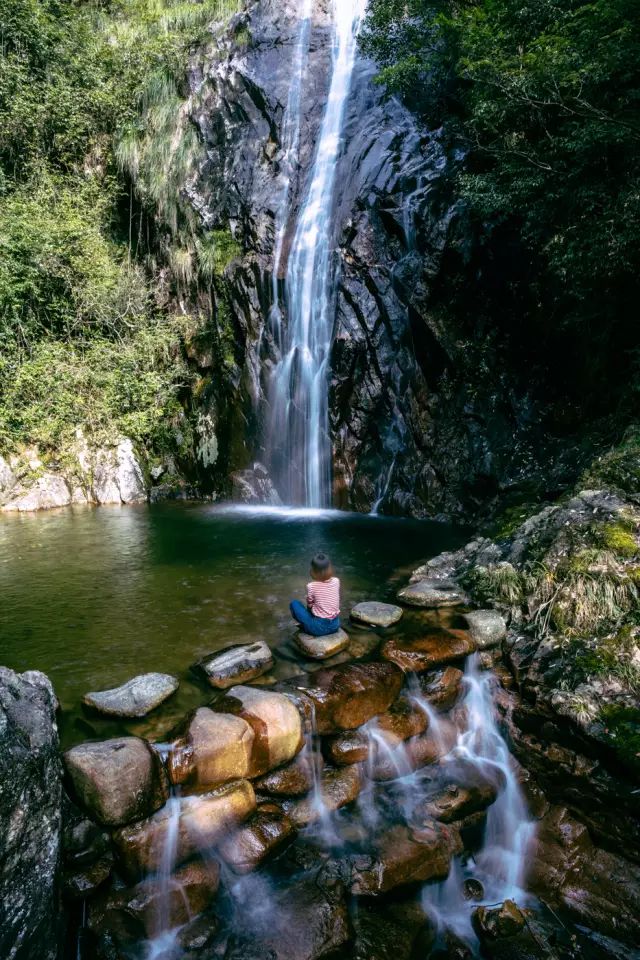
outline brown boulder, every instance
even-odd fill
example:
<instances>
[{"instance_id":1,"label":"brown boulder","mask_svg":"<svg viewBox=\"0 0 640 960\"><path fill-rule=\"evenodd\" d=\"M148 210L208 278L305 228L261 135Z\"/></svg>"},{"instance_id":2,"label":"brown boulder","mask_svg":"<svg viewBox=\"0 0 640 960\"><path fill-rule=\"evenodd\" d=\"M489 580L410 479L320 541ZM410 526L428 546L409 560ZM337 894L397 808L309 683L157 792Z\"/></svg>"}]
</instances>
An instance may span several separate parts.
<instances>
[{"instance_id":1,"label":"brown boulder","mask_svg":"<svg viewBox=\"0 0 640 960\"><path fill-rule=\"evenodd\" d=\"M207 793L174 800L148 819L124 827L114 832L113 841L121 864L128 877L138 878L159 870L168 832L178 817L176 862L181 863L198 854L201 850L214 847L222 838L228 830L247 819L256 808L256 800L252 785L246 780L232 782Z\"/></svg>"},{"instance_id":2,"label":"brown boulder","mask_svg":"<svg viewBox=\"0 0 640 960\"><path fill-rule=\"evenodd\" d=\"M314 707L317 733L335 733L360 727L374 716L387 711L400 692L402 684L402 673L394 664L373 663L353 663L331 669L319 670L303 683L297 685L299 691L303 692Z\"/></svg>"},{"instance_id":3,"label":"brown boulder","mask_svg":"<svg viewBox=\"0 0 640 960\"><path fill-rule=\"evenodd\" d=\"M415 638L392 638L384 643L381 652L383 658L398 665L404 672L422 672L461 659L474 652L477 648L469 633L465 631L451 629Z\"/></svg>"},{"instance_id":4,"label":"brown boulder","mask_svg":"<svg viewBox=\"0 0 640 960\"><path fill-rule=\"evenodd\" d=\"M428 719L425 714L409 696L402 695L392 704L388 712L380 715L376 721L377 728L390 738L394 738L398 741L404 741L423 733L428 727Z\"/></svg>"},{"instance_id":5,"label":"brown boulder","mask_svg":"<svg viewBox=\"0 0 640 960\"><path fill-rule=\"evenodd\" d=\"M477 935L481 942L516 936L526 926L526 918L513 900L505 900L503 904L498 907L488 907L480 906L475 909L472 915L472 924Z\"/></svg>"},{"instance_id":6,"label":"brown boulder","mask_svg":"<svg viewBox=\"0 0 640 960\"><path fill-rule=\"evenodd\" d=\"M255 735L251 726L241 717L215 712L205 707L197 709L188 725L185 735L173 744L167 763L170 779L175 784L193 783L198 786L212 785L235 779L243 779L254 775L253 756Z\"/></svg>"},{"instance_id":7,"label":"brown boulder","mask_svg":"<svg viewBox=\"0 0 640 960\"><path fill-rule=\"evenodd\" d=\"M457 830L434 823L419 829L411 829L404 825L398 825L389 829L375 841L371 855L354 855L350 860L351 871L350 890L355 895L376 896L406 884L444 879L448 874L452 856L460 852L462 847Z\"/></svg>"},{"instance_id":8,"label":"brown boulder","mask_svg":"<svg viewBox=\"0 0 640 960\"><path fill-rule=\"evenodd\" d=\"M219 855L234 873L241 874L249 873L261 865L265 860L279 852L286 843L294 838L295 830L291 820L280 811L267 811L263 806L252 818L223 840L219 847Z\"/></svg>"},{"instance_id":9,"label":"brown boulder","mask_svg":"<svg viewBox=\"0 0 640 960\"><path fill-rule=\"evenodd\" d=\"M444 711L448 710L456 704L462 692L463 671L455 667L449 666L441 670L421 676L418 681L421 695L437 710Z\"/></svg>"},{"instance_id":10,"label":"brown boulder","mask_svg":"<svg viewBox=\"0 0 640 960\"><path fill-rule=\"evenodd\" d=\"M228 713L240 717L252 728L255 735L252 758L253 776L261 775L292 760L302 748L304 741L300 714L291 699L279 692L244 686L237 686L230 689L227 694L212 705L215 712Z\"/></svg>"},{"instance_id":11,"label":"brown boulder","mask_svg":"<svg viewBox=\"0 0 640 960\"><path fill-rule=\"evenodd\" d=\"M391 705L390 710L374 719L376 735L384 737L391 748L410 738L423 733L428 725L428 719L425 713L408 697L401 696ZM366 727L325 738L323 742L323 751L327 759L339 766L363 762L370 758L372 739Z\"/></svg>"},{"instance_id":12,"label":"brown boulder","mask_svg":"<svg viewBox=\"0 0 640 960\"><path fill-rule=\"evenodd\" d=\"M321 774L319 788L319 798L311 795L297 802L293 807L290 813L293 823L300 828L321 819L323 812L332 812L356 800L362 788L363 780L361 768L357 764L339 769L326 768Z\"/></svg>"},{"instance_id":13,"label":"brown boulder","mask_svg":"<svg viewBox=\"0 0 640 960\"><path fill-rule=\"evenodd\" d=\"M371 742L370 737L362 729L348 731L332 736L323 738L322 750L326 759L338 766L346 766L366 761L369 755Z\"/></svg>"},{"instance_id":14,"label":"brown boulder","mask_svg":"<svg viewBox=\"0 0 640 960\"><path fill-rule=\"evenodd\" d=\"M79 802L95 820L105 826L116 827L147 817L164 805L168 795L167 778L159 756L153 751L147 742L134 737L123 737L100 742L85 743L68 750L64 755L64 762Z\"/></svg>"},{"instance_id":15,"label":"brown boulder","mask_svg":"<svg viewBox=\"0 0 640 960\"><path fill-rule=\"evenodd\" d=\"M307 751L303 751L288 764L261 777L255 781L256 789L278 797L295 797L304 795L312 789L313 783L313 770L312 763Z\"/></svg>"},{"instance_id":16,"label":"brown boulder","mask_svg":"<svg viewBox=\"0 0 640 960\"><path fill-rule=\"evenodd\" d=\"M478 780L475 784L463 786L454 782L447 783L438 794L427 801L422 809L427 818L446 823L463 820L473 814L483 811L495 801L497 794L497 789L495 785L485 780Z\"/></svg>"},{"instance_id":17,"label":"brown boulder","mask_svg":"<svg viewBox=\"0 0 640 960\"><path fill-rule=\"evenodd\" d=\"M448 720L441 720L437 731L432 727L422 734L396 746L397 757L378 750L373 761L367 769L368 774L374 781L389 781L405 775L405 770L416 770L435 762L448 754L457 741L457 730Z\"/></svg>"}]
</instances>

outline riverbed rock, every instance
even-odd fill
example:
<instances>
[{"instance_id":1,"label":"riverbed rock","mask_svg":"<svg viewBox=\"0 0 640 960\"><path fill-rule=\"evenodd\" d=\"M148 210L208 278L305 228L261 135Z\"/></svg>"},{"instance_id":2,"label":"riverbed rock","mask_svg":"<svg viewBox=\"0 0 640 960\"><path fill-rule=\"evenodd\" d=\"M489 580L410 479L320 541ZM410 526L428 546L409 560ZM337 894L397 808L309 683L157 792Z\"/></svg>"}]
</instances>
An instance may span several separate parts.
<instances>
[{"instance_id":1,"label":"riverbed rock","mask_svg":"<svg viewBox=\"0 0 640 960\"><path fill-rule=\"evenodd\" d=\"M428 957L435 938L435 929L426 917L424 909L418 899L413 897L408 900L386 903L383 911L377 901L358 900L357 910L353 911L352 920L354 928L354 941L350 960L414 960L418 957Z\"/></svg>"},{"instance_id":2,"label":"riverbed rock","mask_svg":"<svg viewBox=\"0 0 640 960\"><path fill-rule=\"evenodd\" d=\"M507 634L507 627L505 619L499 611L487 609L467 612L463 615L470 635L478 650L486 650L499 644L504 640Z\"/></svg>"},{"instance_id":3,"label":"riverbed rock","mask_svg":"<svg viewBox=\"0 0 640 960\"><path fill-rule=\"evenodd\" d=\"M526 919L522 912L514 901L507 899L498 907L490 907L480 906L475 909L472 915L472 923L475 931L481 941L502 939L515 936L525 927Z\"/></svg>"},{"instance_id":4,"label":"riverbed rock","mask_svg":"<svg viewBox=\"0 0 640 960\"><path fill-rule=\"evenodd\" d=\"M366 601L355 605L352 609L350 615L353 621L376 627L385 628L391 626L399 621L403 615L403 609L396 605L384 603L376 601Z\"/></svg>"},{"instance_id":5,"label":"riverbed rock","mask_svg":"<svg viewBox=\"0 0 640 960\"><path fill-rule=\"evenodd\" d=\"M320 637L316 637L299 630L294 637L294 642L307 657L314 660L324 660L337 654L346 649L349 645L349 636L344 630L341 629L331 634Z\"/></svg>"},{"instance_id":6,"label":"riverbed rock","mask_svg":"<svg viewBox=\"0 0 640 960\"><path fill-rule=\"evenodd\" d=\"M292 701L282 693L245 686L235 686L229 690L225 696L216 701L213 707L216 711L230 713L240 717L252 727L255 736L252 759L253 776L261 775L292 760L302 748L304 741L300 714Z\"/></svg>"},{"instance_id":7,"label":"riverbed rock","mask_svg":"<svg viewBox=\"0 0 640 960\"><path fill-rule=\"evenodd\" d=\"M449 666L441 670L430 673L422 674L418 680L420 695L425 697L431 706L440 711L446 711L455 706L461 696L464 676L463 671L453 666Z\"/></svg>"},{"instance_id":8,"label":"riverbed rock","mask_svg":"<svg viewBox=\"0 0 640 960\"><path fill-rule=\"evenodd\" d=\"M254 775L254 754L255 734L253 728L241 717L215 712L205 706L196 710L189 722L184 736L173 743L168 758L167 767L171 781L175 784L191 783L200 787L215 785L231 780L248 778Z\"/></svg>"},{"instance_id":9,"label":"riverbed rock","mask_svg":"<svg viewBox=\"0 0 640 960\"><path fill-rule=\"evenodd\" d=\"M408 770L416 770L436 762L448 754L455 745L457 738L456 728L450 721L442 719L436 731L431 724L426 732L394 747L390 753L377 750L367 772L374 781L389 781L405 775Z\"/></svg>"},{"instance_id":10,"label":"riverbed rock","mask_svg":"<svg viewBox=\"0 0 640 960\"><path fill-rule=\"evenodd\" d=\"M343 766L360 763L366 761L370 753L371 740L367 733L361 729L345 731L339 734L322 738L322 750L326 759L338 766Z\"/></svg>"},{"instance_id":11,"label":"riverbed rock","mask_svg":"<svg viewBox=\"0 0 640 960\"><path fill-rule=\"evenodd\" d=\"M323 738L323 754L332 762L340 766L366 761L370 754L373 732L387 741L391 747L420 734L426 730L428 723L426 713L413 703L410 698L401 695L391 706L388 712L379 715L362 728Z\"/></svg>"},{"instance_id":12,"label":"riverbed rock","mask_svg":"<svg viewBox=\"0 0 640 960\"><path fill-rule=\"evenodd\" d=\"M168 831L177 822L176 862L180 864L199 854L203 850L214 848L233 828L244 821L256 810L255 794L250 781L238 780L203 794L185 797L173 801L147 819L121 828L114 832L113 838L120 864L129 878L138 879L159 869Z\"/></svg>"},{"instance_id":13,"label":"riverbed rock","mask_svg":"<svg viewBox=\"0 0 640 960\"><path fill-rule=\"evenodd\" d=\"M128 718L137 718L145 716L171 696L178 688L179 682L175 677L160 673L149 673L137 676L118 687L103 691L87 693L83 698L83 703L106 715Z\"/></svg>"},{"instance_id":14,"label":"riverbed rock","mask_svg":"<svg viewBox=\"0 0 640 960\"><path fill-rule=\"evenodd\" d=\"M363 786L363 774L359 765L352 765L337 769L325 768L321 774L318 790L319 797L309 796L296 802L290 813L291 818L296 827L301 828L322 819L323 813L332 812L341 808L356 800Z\"/></svg>"},{"instance_id":15,"label":"riverbed rock","mask_svg":"<svg viewBox=\"0 0 640 960\"><path fill-rule=\"evenodd\" d=\"M303 751L295 757L293 761L257 779L254 784L256 789L278 797L295 797L304 795L312 789L313 783L313 770L312 761L307 751Z\"/></svg>"},{"instance_id":16,"label":"riverbed rock","mask_svg":"<svg viewBox=\"0 0 640 960\"><path fill-rule=\"evenodd\" d=\"M478 648L467 631L449 629L417 638L391 638L383 644L381 654L383 658L398 665L404 672L421 672L433 669L441 665L463 659Z\"/></svg>"},{"instance_id":17,"label":"riverbed rock","mask_svg":"<svg viewBox=\"0 0 640 960\"><path fill-rule=\"evenodd\" d=\"M295 960L316 960L331 955L350 941L351 931L344 885L328 871L319 870L304 874L270 892L270 896L262 902L258 899L249 911L244 911L235 926L224 955L224 960Z\"/></svg>"},{"instance_id":18,"label":"riverbed rock","mask_svg":"<svg viewBox=\"0 0 640 960\"><path fill-rule=\"evenodd\" d=\"M448 580L420 579L407 585L398 591L398 598L407 605L425 608L444 607L464 605L469 604L469 598L455 581Z\"/></svg>"},{"instance_id":19,"label":"riverbed rock","mask_svg":"<svg viewBox=\"0 0 640 960\"><path fill-rule=\"evenodd\" d=\"M292 682L297 688L313 705L317 732L322 734L339 732L360 727L374 716L387 710L399 694L402 684L402 673L394 664L373 663L354 663L330 669L319 670L303 683Z\"/></svg>"},{"instance_id":20,"label":"riverbed rock","mask_svg":"<svg viewBox=\"0 0 640 960\"><path fill-rule=\"evenodd\" d=\"M249 644L238 644L227 647L220 651L207 655L192 666L193 672L202 677L213 687L219 689L226 689L236 684L243 684L259 677L268 672L273 667L273 655L267 644L261 641Z\"/></svg>"},{"instance_id":21,"label":"riverbed rock","mask_svg":"<svg viewBox=\"0 0 640 960\"><path fill-rule=\"evenodd\" d=\"M0 899L2 918L0 925L0 956L10 960L55 960L59 952L60 936L58 892L61 844L61 814L62 796L58 733L55 719L56 701L52 686L45 676L34 670L22 675L0 666L0 851Z\"/></svg>"},{"instance_id":22,"label":"riverbed rock","mask_svg":"<svg viewBox=\"0 0 640 960\"><path fill-rule=\"evenodd\" d=\"M494 802L497 796L497 788L494 784L477 776L475 783L468 785L462 785L454 781L445 784L436 795L430 798L424 805L422 809L427 818L445 823L450 823L461 820L472 814L484 810Z\"/></svg>"},{"instance_id":23,"label":"riverbed rock","mask_svg":"<svg viewBox=\"0 0 640 960\"><path fill-rule=\"evenodd\" d=\"M244 875L258 868L264 862L281 851L284 846L295 837L295 829L291 819L280 811L260 809L253 817L223 840L218 848L219 856L235 874Z\"/></svg>"},{"instance_id":24,"label":"riverbed rock","mask_svg":"<svg viewBox=\"0 0 640 960\"><path fill-rule=\"evenodd\" d=\"M104 826L116 827L147 817L164 805L168 795L168 786L165 772L159 757L146 741L133 737L122 737L100 742L88 742L72 748L64 754L64 762L79 803L96 820Z\"/></svg>"},{"instance_id":25,"label":"riverbed rock","mask_svg":"<svg viewBox=\"0 0 640 960\"><path fill-rule=\"evenodd\" d=\"M63 889L66 897L73 900L85 899L91 896L110 878L113 867L113 855L109 852L93 863L74 869L65 868L63 879Z\"/></svg>"},{"instance_id":26,"label":"riverbed rock","mask_svg":"<svg viewBox=\"0 0 640 960\"><path fill-rule=\"evenodd\" d=\"M354 895L377 896L403 885L444 879L448 874L452 857L461 851L462 847L459 835L455 829L433 823L418 829L412 829L403 824L392 827L375 840L371 854L356 854L351 859L350 889Z\"/></svg>"}]
</instances>

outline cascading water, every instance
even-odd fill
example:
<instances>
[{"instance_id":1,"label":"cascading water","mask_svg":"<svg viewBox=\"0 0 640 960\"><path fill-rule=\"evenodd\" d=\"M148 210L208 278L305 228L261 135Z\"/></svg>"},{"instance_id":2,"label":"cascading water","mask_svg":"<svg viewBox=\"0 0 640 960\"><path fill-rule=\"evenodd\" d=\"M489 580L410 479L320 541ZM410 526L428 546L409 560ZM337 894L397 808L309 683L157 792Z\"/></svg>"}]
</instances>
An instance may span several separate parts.
<instances>
[{"instance_id":1,"label":"cascading water","mask_svg":"<svg viewBox=\"0 0 640 960\"><path fill-rule=\"evenodd\" d=\"M282 498L290 503L316 507L329 506L331 485L327 371L334 320L335 292L335 264L331 249L335 234L334 211L334 193L345 115L357 53L357 38L366 10L367 0L334 0L333 15L332 73L329 92L308 190L300 212L288 264L286 279L287 326L281 358L274 371L271 398L271 422L268 441L270 466ZM282 258L282 251L276 238L276 258Z\"/></svg>"},{"instance_id":2,"label":"cascading water","mask_svg":"<svg viewBox=\"0 0 640 960\"><path fill-rule=\"evenodd\" d=\"M301 102L304 76L308 55L311 26L312 0L304 0L291 66L291 80L287 103L284 111L281 137L282 153L280 164L281 190L280 201L276 212L274 228L275 242L272 281L272 304L269 318L271 330L277 349L281 352L283 347L282 310L280 291L280 279L291 198L299 161L299 155L301 120Z\"/></svg>"}]
</instances>

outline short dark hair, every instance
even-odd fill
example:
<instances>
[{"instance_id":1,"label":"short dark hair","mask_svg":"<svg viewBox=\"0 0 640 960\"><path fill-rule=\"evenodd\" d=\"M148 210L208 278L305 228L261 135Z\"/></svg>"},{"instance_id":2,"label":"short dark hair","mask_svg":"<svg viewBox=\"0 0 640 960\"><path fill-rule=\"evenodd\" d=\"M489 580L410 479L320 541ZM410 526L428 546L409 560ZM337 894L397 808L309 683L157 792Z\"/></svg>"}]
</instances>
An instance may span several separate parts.
<instances>
[{"instance_id":1,"label":"short dark hair","mask_svg":"<svg viewBox=\"0 0 640 960\"><path fill-rule=\"evenodd\" d=\"M329 557L323 553L318 553L311 559L311 568L314 573L322 575L328 571L331 567L331 562Z\"/></svg>"}]
</instances>

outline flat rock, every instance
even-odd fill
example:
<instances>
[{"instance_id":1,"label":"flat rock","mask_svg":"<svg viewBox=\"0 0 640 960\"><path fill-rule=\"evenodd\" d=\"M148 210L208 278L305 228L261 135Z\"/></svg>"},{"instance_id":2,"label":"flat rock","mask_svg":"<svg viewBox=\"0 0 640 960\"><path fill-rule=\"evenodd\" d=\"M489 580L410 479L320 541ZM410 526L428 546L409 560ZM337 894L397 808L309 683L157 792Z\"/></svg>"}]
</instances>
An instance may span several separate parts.
<instances>
[{"instance_id":1,"label":"flat rock","mask_svg":"<svg viewBox=\"0 0 640 960\"><path fill-rule=\"evenodd\" d=\"M141 878L160 869L169 832L176 828L176 862L180 864L199 854L202 849L214 849L233 828L247 819L256 810L256 798L251 782L239 779L209 792L173 800L147 819L125 826L114 832L113 839L120 863L126 875L133 879Z\"/></svg>"},{"instance_id":2,"label":"flat rock","mask_svg":"<svg viewBox=\"0 0 640 960\"><path fill-rule=\"evenodd\" d=\"M236 684L242 684L261 676L273 667L273 654L267 644L261 641L249 644L240 644L232 645L220 651L207 655L192 666L193 672L202 677L213 687L219 689L226 689Z\"/></svg>"},{"instance_id":3,"label":"flat rock","mask_svg":"<svg viewBox=\"0 0 640 960\"><path fill-rule=\"evenodd\" d=\"M382 658L398 665L404 672L422 672L466 657L478 648L467 631L455 630L446 630L415 638L392 638L384 643L381 652Z\"/></svg>"},{"instance_id":4,"label":"flat rock","mask_svg":"<svg viewBox=\"0 0 640 960\"><path fill-rule=\"evenodd\" d=\"M90 816L104 826L117 827L147 817L164 805L168 795L167 777L159 757L146 741L133 737L123 737L100 742L85 743L68 750L64 755L64 762L80 804Z\"/></svg>"},{"instance_id":5,"label":"flat rock","mask_svg":"<svg viewBox=\"0 0 640 960\"><path fill-rule=\"evenodd\" d=\"M307 657L314 660L323 660L333 656L345 650L349 645L349 635L341 629L333 633L325 636L319 637L312 636L301 631L297 632L294 638L294 642Z\"/></svg>"},{"instance_id":6,"label":"flat rock","mask_svg":"<svg viewBox=\"0 0 640 960\"><path fill-rule=\"evenodd\" d=\"M171 781L175 784L193 784L200 787L216 785L230 780L248 778L255 775L254 758L255 732L243 717L215 712L207 707L198 708L188 722L184 735L173 743L168 758L167 767Z\"/></svg>"},{"instance_id":7,"label":"flat rock","mask_svg":"<svg viewBox=\"0 0 640 960\"><path fill-rule=\"evenodd\" d=\"M350 616L355 622L377 627L386 628L398 622L403 615L403 610L400 606L374 601L360 602L352 608Z\"/></svg>"},{"instance_id":8,"label":"flat rock","mask_svg":"<svg viewBox=\"0 0 640 960\"><path fill-rule=\"evenodd\" d=\"M257 776L268 772L292 760L302 748L304 741L301 716L293 701L280 692L239 685L232 688L212 706L216 712L229 713L242 718L254 731L254 743L252 757L252 775Z\"/></svg>"},{"instance_id":9,"label":"flat rock","mask_svg":"<svg viewBox=\"0 0 640 960\"><path fill-rule=\"evenodd\" d=\"M360 727L374 716L387 711L400 692L404 676L398 667L390 663L367 662L346 664L335 668L319 670L306 680L298 684L295 680L291 683L311 702L315 718L315 725L318 733L335 733Z\"/></svg>"},{"instance_id":10,"label":"flat rock","mask_svg":"<svg viewBox=\"0 0 640 960\"><path fill-rule=\"evenodd\" d=\"M148 673L135 677L118 687L103 691L87 693L83 698L83 703L106 715L128 718L137 718L145 716L171 696L178 689L179 681L172 676L160 673Z\"/></svg>"},{"instance_id":11,"label":"flat rock","mask_svg":"<svg viewBox=\"0 0 640 960\"><path fill-rule=\"evenodd\" d=\"M469 604L469 598L464 592L454 581L446 580L421 579L402 588L398 593L398 598L407 605L426 608L442 607L464 605Z\"/></svg>"},{"instance_id":12,"label":"flat rock","mask_svg":"<svg viewBox=\"0 0 640 960\"><path fill-rule=\"evenodd\" d=\"M318 789L319 797L309 796L297 802L289 813L293 822L297 827L302 827L320 820L323 814L337 810L356 800L360 793L363 783L363 776L361 768L357 764L339 769L326 769L322 772Z\"/></svg>"},{"instance_id":13,"label":"flat rock","mask_svg":"<svg viewBox=\"0 0 640 960\"><path fill-rule=\"evenodd\" d=\"M454 829L433 823L419 829L411 829L404 825L397 825L385 831L384 835L375 840L371 854L356 854L351 859L351 873L350 888L353 895L377 896L403 885L444 879L448 875L452 856L462 851L462 846L458 832Z\"/></svg>"},{"instance_id":14,"label":"flat rock","mask_svg":"<svg viewBox=\"0 0 640 960\"><path fill-rule=\"evenodd\" d=\"M280 852L284 845L295 837L295 829L291 820L281 812L259 810L253 817L223 840L218 851L221 858L234 873L244 875L256 869L266 860Z\"/></svg>"},{"instance_id":15,"label":"flat rock","mask_svg":"<svg viewBox=\"0 0 640 960\"><path fill-rule=\"evenodd\" d=\"M505 619L498 611L489 609L468 612L463 615L470 635L479 650L484 650L500 644L507 634L507 627Z\"/></svg>"}]
</instances>

